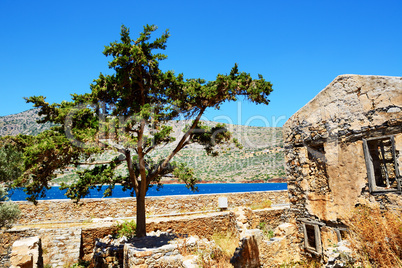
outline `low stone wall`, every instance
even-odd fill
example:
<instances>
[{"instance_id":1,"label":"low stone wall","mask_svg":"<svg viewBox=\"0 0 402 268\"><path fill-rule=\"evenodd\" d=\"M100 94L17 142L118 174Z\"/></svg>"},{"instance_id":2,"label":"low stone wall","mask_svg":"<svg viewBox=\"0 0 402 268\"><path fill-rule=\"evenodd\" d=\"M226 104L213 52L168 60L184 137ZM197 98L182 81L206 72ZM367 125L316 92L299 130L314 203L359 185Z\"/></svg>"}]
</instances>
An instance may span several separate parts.
<instances>
[{"instance_id":1,"label":"low stone wall","mask_svg":"<svg viewBox=\"0 0 402 268\"><path fill-rule=\"evenodd\" d=\"M136 213L136 198L109 198L107 199L82 199L78 204L70 200L61 200L39 201L36 206L29 202L24 201L16 202L19 206L22 212L22 216L16 224L28 224L48 222L74 222L87 221L94 218L105 218L109 217L116 218L135 217ZM176 214L185 212L189 212L217 210L219 197L227 197L229 207L245 206L253 204L259 204L263 200L270 200L273 205L278 204L285 204L289 203L288 192L285 190L281 191L270 191L260 192L238 193L213 194L153 197L146 197L146 210L148 216L166 214Z\"/></svg>"},{"instance_id":2,"label":"low stone wall","mask_svg":"<svg viewBox=\"0 0 402 268\"><path fill-rule=\"evenodd\" d=\"M154 267L183 267L183 257L179 254L178 245L172 244L167 244L157 248L152 248L145 251L139 251L135 248L133 248L130 244L126 244L124 248L124 267L139 267L143 268Z\"/></svg>"},{"instance_id":3,"label":"low stone wall","mask_svg":"<svg viewBox=\"0 0 402 268\"><path fill-rule=\"evenodd\" d=\"M110 224L107 226L103 226L101 227L97 226L85 228L82 229L82 235L81 250L80 259L87 261L90 261L92 258L93 250L97 239L102 238L108 235L113 234L116 228L114 224Z\"/></svg>"},{"instance_id":4,"label":"low stone wall","mask_svg":"<svg viewBox=\"0 0 402 268\"><path fill-rule=\"evenodd\" d=\"M283 208L278 209L276 208L269 208L271 209L254 210L253 213L259 218L259 222L264 222L268 228L272 230L274 229L284 222L287 221L284 217L287 211L287 209Z\"/></svg>"},{"instance_id":5,"label":"low stone wall","mask_svg":"<svg viewBox=\"0 0 402 268\"><path fill-rule=\"evenodd\" d=\"M147 237L148 242L154 241L154 245L149 243L145 248L141 246L141 241L137 241L139 245L136 242L132 243L127 243L124 245L123 258L123 265L119 267L136 267L140 268L157 267L196 267L193 263L195 256L185 259L181 252L190 252L200 247L205 248L205 241L201 241L193 237L176 240L172 237L164 235L160 236ZM185 261L189 264L184 265Z\"/></svg>"},{"instance_id":6,"label":"low stone wall","mask_svg":"<svg viewBox=\"0 0 402 268\"><path fill-rule=\"evenodd\" d=\"M223 232L227 232L236 233L236 218L233 212L220 212L211 214L188 217L184 217L171 219L167 218L165 219L158 219L158 221L150 222L147 225L147 232L159 230L162 231L172 230L173 233L183 235L189 235L202 237L209 238L215 233Z\"/></svg>"},{"instance_id":7,"label":"low stone wall","mask_svg":"<svg viewBox=\"0 0 402 268\"><path fill-rule=\"evenodd\" d=\"M10 259L12 247L12 244L16 241L22 238L27 237L31 237L35 236L35 232L31 229L30 229L25 230L11 231L0 233L0 267L10 267Z\"/></svg>"}]
</instances>

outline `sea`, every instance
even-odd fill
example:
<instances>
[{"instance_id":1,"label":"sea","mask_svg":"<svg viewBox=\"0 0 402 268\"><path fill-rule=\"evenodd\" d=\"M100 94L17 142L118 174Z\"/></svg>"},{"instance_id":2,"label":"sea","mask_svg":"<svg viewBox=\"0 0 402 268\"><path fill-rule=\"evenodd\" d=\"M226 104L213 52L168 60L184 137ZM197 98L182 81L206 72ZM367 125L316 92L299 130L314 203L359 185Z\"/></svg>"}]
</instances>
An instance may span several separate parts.
<instances>
[{"instance_id":1,"label":"sea","mask_svg":"<svg viewBox=\"0 0 402 268\"><path fill-rule=\"evenodd\" d=\"M206 183L204 184L197 184L198 191L194 192L189 189L183 184L165 184L158 190L156 186L149 188L146 196L163 196L182 195L205 194L233 193L248 192L270 191L287 190L287 183ZM39 200L69 199L65 196L66 190L60 190L58 186L54 186L47 190L45 198L37 198ZM25 201L28 196L26 194L22 188L9 191L9 198L13 201ZM123 187L119 185L116 185L111 196L106 198L122 198L131 197L130 191L123 191ZM103 198L103 192L108 186L103 186L99 192L98 187L91 189L89 195L84 198Z\"/></svg>"}]
</instances>

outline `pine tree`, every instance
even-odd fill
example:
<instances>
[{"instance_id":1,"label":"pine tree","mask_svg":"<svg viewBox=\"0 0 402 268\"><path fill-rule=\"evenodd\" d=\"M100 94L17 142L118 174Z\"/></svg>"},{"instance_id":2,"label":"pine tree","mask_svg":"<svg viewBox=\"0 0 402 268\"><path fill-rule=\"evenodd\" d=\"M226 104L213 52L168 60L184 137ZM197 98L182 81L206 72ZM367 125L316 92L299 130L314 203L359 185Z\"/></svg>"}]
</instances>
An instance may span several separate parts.
<instances>
[{"instance_id":1,"label":"pine tree","mask_svg":"<svg viewBox=\"0 0 402 268\"><path fill-rule=\"evenodd\" d=\"M34 201L44 193L50 182L55 176L55 172L69 165L91 165L91 168L78 172L79 180L71 185L66 186L68 197L78 200L88 194L90 189L102 185L108 185L105 196L110 195L115 184L122 184L124 188L135 194L137 202L137 236L146 236L145 213L145 199L146 193L151 184L159 184L162 177L168 174L172 174L184 182L190 189L196 189L193 171L184 164L172 161L173 157L188 144L195 143L201 144L209 155L216 156L220 145L233 143L240 146L222 124L211 127L206 126L199 120L207 108L219 109L221 104L226 101L235 101L240 95L257 104L269 104L268 96L272 90L272 85L260 75L258 79L253 80L249 74L239 71L236 64L227 75L218 74L215 81L206 81L202 79L185 79L183 74L176 75L173 71L161 71L158 63L168 57L159 52L165 49L167 40L170 34L167 30L159 37L151 41L151 34L158 28L153 25L146 25L136 40L131 39L129 29L122 25L120 42L113 42L104 48L104 55L112 57L108 67L114 70L114 74L110 75L101 74L91 85L91 92L82 95L72 94L72 101L58 104L48 104L43 96L35 96L25 99L40 108L39 115L44 116L41 123L50 122L58 125L35 137L22 137L20 142L26 144L25 157L25 172L15 185L26 187L26 192L30 195L29 200ZM193 119L181 137L176 141L168 122L179 118ZM115 150L120 155L108 161L98 162L91 161L94 155L108 150ZM151 152L157 148L173 143L173 149L165 158L157 159L151 158ZM115 170L123 164L127 167L128 176L118 175Z\"/></svg>"}]
</instances>

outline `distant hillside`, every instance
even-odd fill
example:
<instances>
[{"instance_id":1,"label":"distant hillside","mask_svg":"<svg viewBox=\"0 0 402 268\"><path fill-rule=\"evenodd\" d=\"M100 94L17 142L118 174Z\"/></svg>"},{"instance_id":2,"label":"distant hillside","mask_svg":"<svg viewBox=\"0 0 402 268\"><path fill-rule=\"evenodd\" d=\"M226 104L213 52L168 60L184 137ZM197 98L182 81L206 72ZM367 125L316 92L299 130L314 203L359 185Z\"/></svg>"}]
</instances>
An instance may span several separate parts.
<instances>
[{"instance_id":1,"label":"distant hillside","mask_svg":"<svg viewBox=\"0 0 402 268\"><path fill-rule=\"evenodd\" d=\"M0 136L15 136L19 134L36 135L45 130L50 128L52 124L48 123L44 124L39 124L35 122L39 119L38 112L38 108L29 110L16 114L5 116L0 116Z\"/></svg>"},{"instance_id":2,"label":"distant hillside","mask_svg":"<svg viewBox=\"0 0 402 268\"><path fill-rule=\"evenodd\" d=\"M215 182L216 181L226 182L253 181L264 181L279 178L285 176L284 165L284 157L282 135L282 128L278 127L277 128L255 127L236 125L227 125L227 127L240 142L243 146L243 149L232 147L222 151L220 155L216 157L208 157L200 145L192 145L188 146L177 154L173 160L186 163L194 169L195 175L199 180ZM23 134L35 135L45 130L50 128L51 124L37 124L36 121L40 117L37 115L38 109L33 109L18 114L0 117L0 136ZM67 170L56 179L54 183L66 182L70 182L77 179L72 168ZM173 126L174 134L178 139L183 134L182 129L189 122L179 121L169 123ZM166 156L170 151L174 145L158 148L152 155L156 158ZM113 156L115 152L108 152L94 158L105 160ZM204 122L210 125L216 124L215 122ZM122 175L126 172L124 168L120 170ZM175 180L166 178L167 182Z\"/></svg>"},{"instance_id":3,"label":"distant hillside","mask_svg":"<svg viewBox=\"0 0 402 268\"><path fill-rule=\"evenodd\" d=\"M243 146L242 150L234 147L235 146L221 152L219 156L215 157L208 157L200 145L191 145L179 152L173 159L179 162L184 162L194 169L196 177L201 180L206 181L238 182L241 181L263 181L274 178L282 177L285 175L284 164L284 156L282 134L282 128L253 127L247 126L227 124L228 130L232 132L234 137L238 139ZM168 154L172 148L161 148L155 152L155 156ZM208 124L215 124L215 122L208 122Z\"/></svg>"}]
</instances>

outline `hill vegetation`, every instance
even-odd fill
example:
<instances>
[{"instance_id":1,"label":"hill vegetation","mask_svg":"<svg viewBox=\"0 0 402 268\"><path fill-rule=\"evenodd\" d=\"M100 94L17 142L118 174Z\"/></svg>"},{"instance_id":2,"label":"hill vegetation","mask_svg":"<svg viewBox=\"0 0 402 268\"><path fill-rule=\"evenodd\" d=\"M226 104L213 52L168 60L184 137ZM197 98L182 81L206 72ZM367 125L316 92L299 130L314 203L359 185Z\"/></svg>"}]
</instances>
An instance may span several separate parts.
<instances>
[{"instance_id":1,"label":"hill vegetation","mask_svg":"<svg viewBox=\"0 0 402 268\"><path fill-rule=\"evenodd\" d=\"M36 135L50 128L52 125L51 123L39 124L35 122L39 119L38 113L39 109L35 108L37 109L32 109L16 114L9 115L0 117L0 136L15 136L19 134L30 135Z\"/></svg>"},{"instance_id":2,"label":"hill vegetation","mask_svg":"<svg viewBox=\"0 0 402 268\"><path fill-rule=\"evenodd\" d=\"M189 145L176 155L174 160L181 162L185 162L194 169L195 177L199 180L205 182L259 182L273 180L284 177L284 157L282 135L282 128L278 127L255 127L227 124L228 130L232 132L234 137L238 139L243 146L242 150L233 146L216 157L207 156L201 146L193 145ZM0 136L24 134L29 135L35 135L51 127L50 123L42 124L35 123L39 118L38 114L38 109L32 109L21 113L0 117ZM54 181L55 185L64 182L68 183L78 179L74 173L75 168L72 167L61 171L59 175ZM190 121L176 121L171 123L174 129L174 133L177 139L183 134L183 129ZM154 156L159 157L166 156L171 149L172 145L160 148L154 152ZM113 152L109 152L93 157L97 160L107 160L114 156ZM163 179L164 183L176 182L175 178L169 177ZM214 122L203 122L209 125L217 124ZM126 168L121 168L122 175L126 172ZM85 166L78 169L85 169Z\"/></svg>"}]
</instances>

